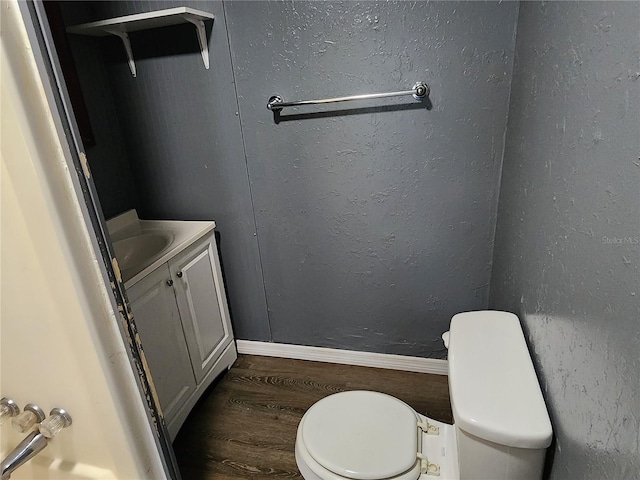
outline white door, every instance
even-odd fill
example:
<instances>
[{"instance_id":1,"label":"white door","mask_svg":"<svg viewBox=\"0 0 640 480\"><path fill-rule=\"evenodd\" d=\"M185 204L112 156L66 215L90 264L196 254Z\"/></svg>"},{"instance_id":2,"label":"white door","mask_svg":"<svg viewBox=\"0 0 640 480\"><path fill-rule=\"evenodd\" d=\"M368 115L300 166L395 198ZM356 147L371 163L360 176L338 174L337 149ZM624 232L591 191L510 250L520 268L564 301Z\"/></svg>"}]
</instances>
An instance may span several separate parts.
<instances>
[{"instance_id":1,"label":"white door","mask_svg":"<svg viewBox=\"0 0 640 480\"><path fill-rule=\"evenodd\" d=\"M168 266L164 265L127 289L127 293L153 380L167 424L169 424L186 399L190 396L196 384L183 331Z\"/></svg>"},{"instance_id":2,"label":"white door","mask_svg":"<svg viewBox=\"0 0 640 480\"><path fill-rule=\"evenodd\" d=\"M63 407L71 416L74 422L53 438L45 449L12 473L12 480L41 478L72 480L142 478L164 479L166 471L156 442L158 427L152 429L118 325L124 321L123 313L112 306L110 285L102 274L104 263L94 248L95 232L87 226L72 159L68 161L69 146L60 122L60 112L49 96L52 78L37 71L42 55L37 40L28 41L34 23L28 14L21 16L21 10L40 5L15 1L2 1L2 34L0 38L0 103L2 107L2 139L0 143L1 271L0 296L2 300L0 334L1 396L11 397L21 408L28 403L36 403L48 415L53 407ZM0 434L0 459L4 457L26 437L5 423Z\"/></svg>"},{"instance_id":3,"label":"white door","mask_svg":"<svg viewBox=\"0 0 640 480\"><path fill-rule=\"evenodd\" d=\"M212 233L182 255L169 262L171 276L175 282L176 297L182 320L193 369L197 383L201 382L205 375L213 366L223 348L231 342L232 338L227 306L217 256L214 252L215 247L215 239Z\"/></svg>"}]
</instances>

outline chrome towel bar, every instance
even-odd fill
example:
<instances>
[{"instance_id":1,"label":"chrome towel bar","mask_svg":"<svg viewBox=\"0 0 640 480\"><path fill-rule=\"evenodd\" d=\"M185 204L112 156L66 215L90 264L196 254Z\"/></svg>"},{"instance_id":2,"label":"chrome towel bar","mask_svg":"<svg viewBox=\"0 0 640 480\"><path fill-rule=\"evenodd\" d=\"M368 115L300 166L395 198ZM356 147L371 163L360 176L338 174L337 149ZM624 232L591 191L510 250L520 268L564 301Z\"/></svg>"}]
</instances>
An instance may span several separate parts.
<instances>
[{"instance_id":1,"label":"chrome towel bar","mask_svg":"<svg viewBox=\"0 0 640 480\"><path fill-rule=\"evenodd\" d=\"M286 107L332 103L356 100L375 99L380 98L401 96L412 95L416 100L420 100L429 96L430 90L429 86L423 82L418 82L413 85L411 90L400 91L384 93L380 93L357 95L324 99L287 102L279 95L274 95L270 97L267 104L267 108L272 111L279 111Z\"/></svg>"}]
</instances>

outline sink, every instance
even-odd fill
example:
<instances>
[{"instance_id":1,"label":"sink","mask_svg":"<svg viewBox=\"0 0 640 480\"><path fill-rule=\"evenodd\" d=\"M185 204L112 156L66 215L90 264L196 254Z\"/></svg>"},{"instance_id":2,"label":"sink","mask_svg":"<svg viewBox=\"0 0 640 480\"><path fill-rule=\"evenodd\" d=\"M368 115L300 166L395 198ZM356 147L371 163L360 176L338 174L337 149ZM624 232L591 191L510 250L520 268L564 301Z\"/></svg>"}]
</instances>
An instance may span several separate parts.
<instances>
[{"instance_id":1,"label":"sink","mask_svg":"<svg viewBox=\"0 0 640 480\"><path fill-rule=\"evenodd\" d=\"M173 239L169 233L161 232L163 233L143 233L118 240L113 242L114 253L118 261L119 266L122 271L129 271L137 267L141 270L147 264L165 250L171 243Z\"/></svg>"},{"instance_id":2,"label":"sink","mask_svg":"<svg viewBox=\"0 0 640 480\"><path fill-rule=\"evenodd\" d=\"M113 248L113 252L117 260L122 280L127 289L150 273L161 264L166 262L196 240L215 228L215 222L209 221L146 220L140 220L135 210L129 210L108 220L107 225Z\"/></svg>"}]
</instances>

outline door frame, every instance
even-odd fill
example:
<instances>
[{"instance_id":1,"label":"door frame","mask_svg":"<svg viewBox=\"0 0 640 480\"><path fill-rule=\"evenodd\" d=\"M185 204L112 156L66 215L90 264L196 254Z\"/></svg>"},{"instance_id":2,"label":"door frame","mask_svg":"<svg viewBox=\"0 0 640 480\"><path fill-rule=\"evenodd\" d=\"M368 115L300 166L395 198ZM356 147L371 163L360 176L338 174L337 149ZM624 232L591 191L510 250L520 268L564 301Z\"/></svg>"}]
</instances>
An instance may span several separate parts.
<instances>
[{"instance_id":1,"label":"door frame","mask_svg":"<svg viewBox=\"0 0 640 480\"><path fill-rule=\"evenodd\" d=\"M30 0L26 2L18 2L20 11L33 52L39 74L64 155L74 191L82 211L82 219L86 225L105 285L111 306L121 320L118 325L140 395L145 406L147 417L167 478L175 480L181 479L171 442L137 330L135 322L113 251L107 228L73 111L44 8L43 0Z\"/></svg>"}]
</instances>

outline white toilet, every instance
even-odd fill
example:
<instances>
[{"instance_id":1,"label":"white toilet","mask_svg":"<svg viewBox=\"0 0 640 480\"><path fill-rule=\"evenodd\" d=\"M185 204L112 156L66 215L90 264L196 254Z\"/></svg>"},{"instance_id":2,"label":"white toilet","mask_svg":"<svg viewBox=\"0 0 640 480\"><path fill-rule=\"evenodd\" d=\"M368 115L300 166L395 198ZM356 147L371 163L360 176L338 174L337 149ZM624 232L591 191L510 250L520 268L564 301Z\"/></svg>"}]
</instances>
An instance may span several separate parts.
<instances>
[{"instance_id":1,"label":"white toilet","mask_svg":"<svg viewBox=\"0 0 640 480\"><path fill-rule=\"evenodd\" d=\"M374 480L391 479L398 480L435 479L540 480L546 451L551 442L552 430L550 421L518 318L510 313L495 311L479 311L458 314L452 318L449 332L443 335L448 351L449 388L455 425L444 424L419 414L402 401L385 394L367 391L352 391L333 394L317 402L305 413L298 427L295 450L296 460L302 476L307 480Z\"/></svg>"}]
</instances>

